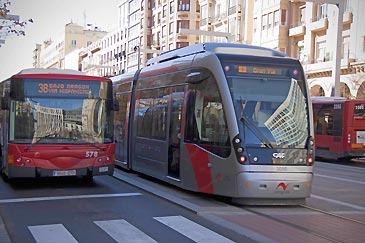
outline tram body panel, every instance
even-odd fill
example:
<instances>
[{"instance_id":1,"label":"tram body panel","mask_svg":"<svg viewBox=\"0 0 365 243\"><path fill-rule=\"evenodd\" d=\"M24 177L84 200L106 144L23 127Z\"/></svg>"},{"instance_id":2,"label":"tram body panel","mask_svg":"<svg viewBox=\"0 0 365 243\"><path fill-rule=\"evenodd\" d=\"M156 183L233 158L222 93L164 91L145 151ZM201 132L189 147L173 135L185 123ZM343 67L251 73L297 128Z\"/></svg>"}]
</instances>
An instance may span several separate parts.
<instances>
[{"instance_id":1,"label":"tram body panel","mask_svg":"<svg viewBox=\"0 0 365 243\"><path fill-rule=\"evenodd\" d=\"M234 173L236 167L232 158L227 158L223 159L221 158L217 159L215 155L213 155L206 150L194 144L185 144L185 151L187 151L187 157L186 161L191 165L191 170L186 175L182 180L183 184L186 188L191 190L196 185L195 191L211 194L227 196L237 195L237 191L236 182L234 178L235 172ZM183 164L187 167L187 162Z\"/></svg>"}]
</instances>

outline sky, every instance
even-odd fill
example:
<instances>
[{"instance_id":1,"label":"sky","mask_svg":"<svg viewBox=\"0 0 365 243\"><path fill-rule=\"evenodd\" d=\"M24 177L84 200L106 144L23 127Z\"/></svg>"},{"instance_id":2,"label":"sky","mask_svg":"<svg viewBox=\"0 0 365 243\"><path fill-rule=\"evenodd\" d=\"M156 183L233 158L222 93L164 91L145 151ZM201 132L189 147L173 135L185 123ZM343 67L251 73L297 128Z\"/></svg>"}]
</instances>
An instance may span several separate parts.
<instances>
[{"instance_id":1,"label":"sky","mask_svg":"<svg viewBox=\"0 0 365 243\"><path fill-rule=\"evenodd\" d=\"M9 14L20 16L20 21L25 21L32 18L34 22L29 24L25 27L26 36L8 36L0 48L0 81L4 80L14 74L25 68L32 68L33 58L33 51L37 43L41 44L45 40L53 39L58 40L62 35L66 24L72 22L83 26L88 23L93 24L106 31L112 31L117 28L118 14L118 6L123 0L59 0L55 1L45 0L10 0L11 4L9 8ZM6 0L0 0L2 3Z\"/></svg>"}]
</instances>

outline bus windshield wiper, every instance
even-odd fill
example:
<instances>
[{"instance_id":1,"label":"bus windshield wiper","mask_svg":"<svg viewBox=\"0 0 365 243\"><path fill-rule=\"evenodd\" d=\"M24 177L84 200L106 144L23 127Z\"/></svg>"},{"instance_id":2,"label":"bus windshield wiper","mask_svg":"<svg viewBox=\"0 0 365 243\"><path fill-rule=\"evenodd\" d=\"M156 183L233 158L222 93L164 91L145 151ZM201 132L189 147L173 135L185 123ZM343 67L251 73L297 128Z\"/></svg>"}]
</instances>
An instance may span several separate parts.
<instances>
[{"instance_id":1,"label":"bus windshield wiper","mask_svg":"<svg viewBox=\"0 0 365 243\"><path fill-rule=\"evenodd\" d=\"M51 136L55 135L55 133L51 133L42 137L35 137L32 139L36 141L32 141L32 143L26 148L23 150L26 152L30 151L31 148L36 144L37 144L46 138L50 138Z\"/></svg>"},{"instance_id":2,"label":"bus windshield wiper","mask_svg":"<svg viewBox=\"0 0 365 243\"><path fill-rule=\"evenodd\" d=\"M101 147L96 144L92 142L87 141L83 139L81 141L84 143L94 147L102 151L105 151L106 149L102 147Z\"/></svg>"}]
</instances>

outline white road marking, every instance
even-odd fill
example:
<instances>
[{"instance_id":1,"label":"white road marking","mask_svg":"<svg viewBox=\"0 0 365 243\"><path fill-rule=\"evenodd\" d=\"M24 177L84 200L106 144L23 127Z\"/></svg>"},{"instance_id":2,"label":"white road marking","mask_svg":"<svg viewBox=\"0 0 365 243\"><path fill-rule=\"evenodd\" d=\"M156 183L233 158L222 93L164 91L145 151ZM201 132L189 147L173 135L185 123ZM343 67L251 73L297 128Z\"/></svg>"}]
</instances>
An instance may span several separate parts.
<instances>
[{"instance_id":1,"label":"white road marking","mask_svg":"<svg viewBox=\"0 0 365 243\"><path fill-rule=\"evenodd\" d=\"M120 220L97 221L94 221L95 225L96 224L107 233L116 241L118 242L135 243L158 242L154 240L149 236L134 226L130 224L126 221L122 219Z\"/></svg>"},{"instance_id":2,"label":"white road marking","mask_svg":"<svg viewBox=\"0 0 365 243\"><path fill-rule=\"evenodd\" d=\"M28 227L37 243L65 243L63 242L72 243L78 243L78 242L65 227L61 224L51 224L53 225L48 225L28 226Z\"/></svg>"},{"instance_id":3,"label":"white road marking","mask_svg":"<svg viewBox=\"0 0 365 243\"><path fill-rule=\"evenodd\" d=\"M167 217L153 217L155 219L185 236L196 242L202 242L206 243L207 242L211 243L226 242L234 242L204 227L192 221L181 216L169 216Z\"/></svg>"},{"instance_id":4,"label":"white road marking","mask_svg":"<svg viewBox=\"0 0 365 243\"><path fill-rule=\"evenodd\" d=\"M320 177L322 177L332 179L343 181L353 183L362 184L360 185L365 185L365 182L352 180L348 179L341 178L337 177L327 176L328 175L316 174L316 173L313 175Z\"/></svg>"},{"instance_id":5,"label":"white road marking","mask_svg":"<svg viewBox=\"0 0 365 243\"><path fill-rule=\"evenodd\" d=\"M313 198L326 201L332 203L348 207L358 210L363 211L365 211L365 207L360 206L344 202L332 199L319 196L311 194L311 196L309 197Z\"/></svg>"},{"instance_id":6,"label":"white road marking","mask_svg":"<svg viewBox=\"0 0 365 243\"><path fill-rule=\"evenodd\" d=\"M188 238L196 242L201 243L201 242L218 243L225 242L232 243L233 241L188 219L181 216L169 216L165 217L153 217L159 222L169 227ZM93 221L99 227L117 242L130 243L157 243L155 240L138 228L123 219L116 220ZM66 228L61 224L52 224L46 225L27 226L37 243L61 243L65 242L70 243L76 243L78 242Z\"/></svg>"},{"instance_id":7,"label":"white road marking","mask_svg":"<svg viewBox=\"0 0 365 243\"><path fill-rule=\"evenodd\" d=\"M140 193L118 193L114 194L102 194L86 195L82 195L64 196L46 197L26 198L8 199L4 199L0 200L0 204L8 203L27 202L45 201L58 200L78 199L100 198L115 197L121 197L138 196L143 195Z\"/></svg>"}]
</instances>

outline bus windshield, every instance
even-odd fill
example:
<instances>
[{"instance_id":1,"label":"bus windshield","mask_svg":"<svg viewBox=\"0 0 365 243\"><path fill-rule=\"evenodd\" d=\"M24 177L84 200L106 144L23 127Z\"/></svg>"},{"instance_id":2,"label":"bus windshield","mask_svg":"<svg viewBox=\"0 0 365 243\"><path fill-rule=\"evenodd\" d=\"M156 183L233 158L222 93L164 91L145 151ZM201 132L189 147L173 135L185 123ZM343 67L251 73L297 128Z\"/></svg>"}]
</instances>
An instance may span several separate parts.
<instances>
[{"instance_id":1,"label":"bus windshield","mask_svg":"<svg viewBox=\"0 0 365 243\"><path fill-rule=\"evenodd\" d=\"M102 93L105 92L100 86L102 86L100 82L89 82L90 91L88 95L80 95L84 92L79 88L75 89L54 90L55 94L38 94L27 87L26 83L18 89L17 94L13 94L10 104L10 117L9 138L10 142L17 143L57 143L61 144L68 143L84 144L105 143L110 143L113 141L112 104L110 100L104 99ZM89 95L94 92L98 95ZM59 91L64 94L58 95Z\"/></svg>"},{"instance_id":2,"label":"bus windshield","mask_svg":"<svg viewBox=\"0 0 365 243\"><path fill-rule=\"evenodd\" d=\"M296 79L292 76L287 76L282 68L269 66L265 67L261 64L261 67L257 68L253 75L241 75L240 73L227 77L235 107L236 115L239 122L245 143L249 146L257 147L278 148L305 148L307 140L309 136L309 120L307 112L308 110L306 98L303 92L303 85L300 80ZM250 69L255 69L246 65L245 73Z\"/></svg>"}]
</instances>

